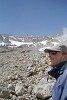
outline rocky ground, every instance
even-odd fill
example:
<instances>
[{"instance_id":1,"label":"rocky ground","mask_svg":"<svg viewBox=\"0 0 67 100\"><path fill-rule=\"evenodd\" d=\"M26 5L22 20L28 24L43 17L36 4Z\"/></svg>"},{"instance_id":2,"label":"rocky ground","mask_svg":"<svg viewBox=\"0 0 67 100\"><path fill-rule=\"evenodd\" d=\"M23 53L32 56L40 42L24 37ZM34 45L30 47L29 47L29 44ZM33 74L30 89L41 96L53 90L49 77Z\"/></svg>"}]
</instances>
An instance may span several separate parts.
<instances>
[{"instance_id":1,"label":"rocky ground","mask_svg":"<svg viewBox=\"0 0 67 100\"><path fill-rule=\"evenodd\" d=\"M50 100L52 87L54 83L54 79L52 77L48 76L48 73L47 73L50 68L50 66L48 66L47 62L47 58L45 54L46 53L43 53L39 52L36 48L32 47L23 46L18 48L1 49L0 50L0 100Z\"/></svg>"}]
</instances>

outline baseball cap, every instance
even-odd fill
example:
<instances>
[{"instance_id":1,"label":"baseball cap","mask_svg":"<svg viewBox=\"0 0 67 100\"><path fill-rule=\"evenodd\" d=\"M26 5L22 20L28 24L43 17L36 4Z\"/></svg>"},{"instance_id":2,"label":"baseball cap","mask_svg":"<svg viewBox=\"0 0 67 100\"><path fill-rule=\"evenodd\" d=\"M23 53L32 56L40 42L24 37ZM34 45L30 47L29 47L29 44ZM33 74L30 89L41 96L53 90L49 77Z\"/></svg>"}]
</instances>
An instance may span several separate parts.
<instances>
[{"instance_id":1,"label":"baseball cap","mask_svg":"<svg viewBox=\"0 0 67 100\"><path fill-rule=\"evenodd\" d=\"M44 52L47 53L50 51L62 51L67 54L67 46L63 45L55 45L57 46L53 46L45 49Z\"/></svg>"}]
</instances>

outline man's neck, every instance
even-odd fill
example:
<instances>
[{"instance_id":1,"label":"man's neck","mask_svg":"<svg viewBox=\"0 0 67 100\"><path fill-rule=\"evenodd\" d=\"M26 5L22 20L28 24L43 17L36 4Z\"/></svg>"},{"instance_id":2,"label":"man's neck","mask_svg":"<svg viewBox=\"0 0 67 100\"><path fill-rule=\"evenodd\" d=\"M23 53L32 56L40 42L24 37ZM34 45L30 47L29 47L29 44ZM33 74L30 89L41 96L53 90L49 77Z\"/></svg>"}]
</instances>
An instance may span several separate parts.
<instances>
[{"instance_id":1,"label":"man's neck","mask_svg":"<svg viewBox=\"0 0 67 100\"><path fill-rule=\"evenodd\" d=\"M62 62L53 67L48 73L48 74L57 79L59 77L60 73L60 71L62 67L65 63L65 62L66 61Z\"/></svg>"}]
</instances>

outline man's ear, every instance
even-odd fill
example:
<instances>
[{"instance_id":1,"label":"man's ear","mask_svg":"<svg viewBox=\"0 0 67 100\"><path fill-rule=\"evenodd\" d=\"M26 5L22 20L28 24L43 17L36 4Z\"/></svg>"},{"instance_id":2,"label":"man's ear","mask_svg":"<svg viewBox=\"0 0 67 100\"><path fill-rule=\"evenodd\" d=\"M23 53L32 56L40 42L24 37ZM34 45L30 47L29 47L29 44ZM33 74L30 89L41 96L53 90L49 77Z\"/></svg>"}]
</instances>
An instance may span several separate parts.
<instances>
[{"instance_id":1,"label":"man's ear","mask_svg":"<svg viewBox=\"0 0 67 100\"><path fill-rule=\"evenodd\" d=\"M67 61L67 54L65 54L64 57Z\"/></svg>"}]
</instances>

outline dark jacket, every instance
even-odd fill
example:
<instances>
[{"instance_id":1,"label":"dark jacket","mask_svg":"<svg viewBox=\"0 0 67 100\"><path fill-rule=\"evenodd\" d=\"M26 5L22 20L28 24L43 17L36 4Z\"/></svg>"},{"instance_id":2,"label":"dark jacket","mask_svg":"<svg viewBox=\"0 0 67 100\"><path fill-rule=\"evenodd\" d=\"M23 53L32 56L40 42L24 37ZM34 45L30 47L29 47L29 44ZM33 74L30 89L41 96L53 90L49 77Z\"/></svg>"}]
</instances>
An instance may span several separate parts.
<instances>
[{"instance_id":1,"label":"dark jacket","mask_svg":"<svg viewBox=\"0 0 67 100\"><path fill-rule=\"evenodd\" d=\"M48 74L54 77L55 79L56 77L56 81L54 87L53 85L52 96L52 100L67 100L67 62L63 62L59 64L58 65L48 72Z\"/></svg>"}]
</instances>

